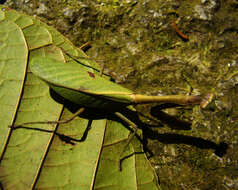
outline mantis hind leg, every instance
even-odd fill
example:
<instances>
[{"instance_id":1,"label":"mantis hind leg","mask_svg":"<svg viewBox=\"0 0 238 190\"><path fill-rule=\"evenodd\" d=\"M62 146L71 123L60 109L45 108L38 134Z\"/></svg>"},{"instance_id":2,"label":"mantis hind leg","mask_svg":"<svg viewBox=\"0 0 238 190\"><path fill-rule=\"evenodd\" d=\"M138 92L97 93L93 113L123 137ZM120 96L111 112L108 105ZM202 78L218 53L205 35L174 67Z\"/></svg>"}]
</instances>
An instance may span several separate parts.
<instances>
[{"instance_id":1,"label":"mantis hind leg","mask_svg":"<svg viewBox=\"0 0 238 190\"><path fill-rule=\"evenodd\" d=\"M54 121L43 121L29 122L23 123L19 125L13 126L15 125L11 126L8 127L12 128L18 128L24 125L39 124L63 124L68 123L70 122L83 112L85 109L86 108L81 108L77 110L72 116L72 117L66 120Z\"/></svg>"}]
</instances>

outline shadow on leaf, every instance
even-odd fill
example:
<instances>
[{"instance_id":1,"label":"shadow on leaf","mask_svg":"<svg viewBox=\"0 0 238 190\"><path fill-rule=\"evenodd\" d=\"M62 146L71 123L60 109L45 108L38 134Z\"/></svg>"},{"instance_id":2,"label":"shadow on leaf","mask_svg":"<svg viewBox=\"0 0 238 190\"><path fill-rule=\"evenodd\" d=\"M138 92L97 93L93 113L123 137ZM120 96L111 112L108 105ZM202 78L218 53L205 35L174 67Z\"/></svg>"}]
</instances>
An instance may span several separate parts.
<instances>
[{"instance_id":1,"label":"shadow on leaf","mask_svg":"<svg viewBox=\"0 0 238 190\"><path fill-rule=\"evenodd\" d=\"M169 133L165 133L161 134L156 131L152 130L152 128L160 128L166 125L173 129L182 130L191 130L191 123L180 120L161 111L161 109L177 106L176 105L166 104L157 106L151 109L151 114L158 119L157 125L150 125L142 122L138 117L138 113L129 109L124 107L118 108L120 113L136 124L139 128L143 130L143 140L140 136L136 135L137 137L143 145L145 152L149 153L150 157L154 154L147 148L147 139L155 139L162 143L167 144L185 144L189 145L194 146L201 149L214 149L216 156L222 157L226 152L228 148L228 144L224 142L217 144L211 141L204 139L200 137L195 137L178 134ZM11 128L16 129L22 128L41 131L44 132L53 133L59 137L63 141L68 144L75 145L75 142L82 142L86 140L89 131L91 126L92 120L103 119L107 119L119 122L123 124L128 130L133 131L126 122L114 115L114 110L105 110L92 108L88 108L79 116L89 120L90 121L81 139L77 139L55 132L57 131L21 126ZM63 104L67 109L73 113L75 113L81 106L64 99L53 91L51 89L50 93L53 99L59 103Z\"/></svg>"}]
</instances>

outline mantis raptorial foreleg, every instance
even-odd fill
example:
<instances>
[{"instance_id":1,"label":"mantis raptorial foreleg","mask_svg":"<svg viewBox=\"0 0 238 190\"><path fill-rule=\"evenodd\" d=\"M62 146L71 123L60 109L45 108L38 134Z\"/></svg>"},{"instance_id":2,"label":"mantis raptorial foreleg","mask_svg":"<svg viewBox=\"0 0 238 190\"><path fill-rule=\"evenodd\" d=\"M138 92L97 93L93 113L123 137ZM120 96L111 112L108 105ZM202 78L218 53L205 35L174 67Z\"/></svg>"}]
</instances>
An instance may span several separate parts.
<instances>
[{"instance_id":1,"label":"mantis raptorial foreleg","mask_svg":"<svg viewBox=\"0 0 238 190\"><path fill-rule=\"evenodd\" d=\"M131 121L123 115L121 113L117 112L115 112L116 117L117 116L124 121L130 126L133 128L133 133L128 136L127 142L124 146L119 156L118 164L118 168L120 172L121 171L121 167L122 159L123 161L122 155L132 140L135 136L138 128L136 124Z\"/></svg>"}]
</instances>

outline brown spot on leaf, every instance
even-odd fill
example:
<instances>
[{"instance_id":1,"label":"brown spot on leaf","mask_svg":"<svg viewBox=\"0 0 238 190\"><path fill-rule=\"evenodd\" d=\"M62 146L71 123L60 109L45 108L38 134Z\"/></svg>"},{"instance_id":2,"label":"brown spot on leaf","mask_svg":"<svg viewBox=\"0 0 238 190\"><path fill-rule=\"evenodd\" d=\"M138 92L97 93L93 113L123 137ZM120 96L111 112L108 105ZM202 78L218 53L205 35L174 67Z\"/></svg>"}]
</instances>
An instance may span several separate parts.
<instances>
[{"instance_id":1,"label":"brown spot on leaf","mask_svg":"<svg viewBox=\"0 0 238 190\"><path fill-rule=\"evenodd\" d=\"M4 8L6 7L2 8L1 9L1 10L6 12L12 9L8 7Z\"/></svg>"},{"instance_id":2,"label":"brown spot on leaf","mask_svg":"<svg viewBox=\"0 0 238 190\"><path fill-rule=\"evenodd\" d=\"M88 71L88 74L90 77L95 79L95 74Z\"/></svg>"}]
</instances>

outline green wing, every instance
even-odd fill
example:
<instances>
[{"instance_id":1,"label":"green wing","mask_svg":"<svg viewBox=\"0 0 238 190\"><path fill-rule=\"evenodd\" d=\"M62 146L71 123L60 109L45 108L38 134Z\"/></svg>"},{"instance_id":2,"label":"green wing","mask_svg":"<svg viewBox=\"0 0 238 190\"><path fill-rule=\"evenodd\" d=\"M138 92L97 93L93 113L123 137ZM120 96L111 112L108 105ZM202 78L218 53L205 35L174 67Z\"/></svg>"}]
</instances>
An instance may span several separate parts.
<instances>
[{"instance_id":1,"label":"green wing","mask_svg":"<svg viewBox=\"0 0 238 190\"><path fill-rule=\"evenodd\" d=\"M75 103L88 107L93 107L98 108L107 106L108 107L113 106L116 104L130 104L133 100L133 93L132 91L114 83L100 76L96 73L92 73L86 70L87 69L82 69L80 65L75 63L73 64L68 64L53 59L37 57L33 59L30 68L33 73L44 81L53 89L59 94L65 98Z\"/></svg>"}]
</instances>

